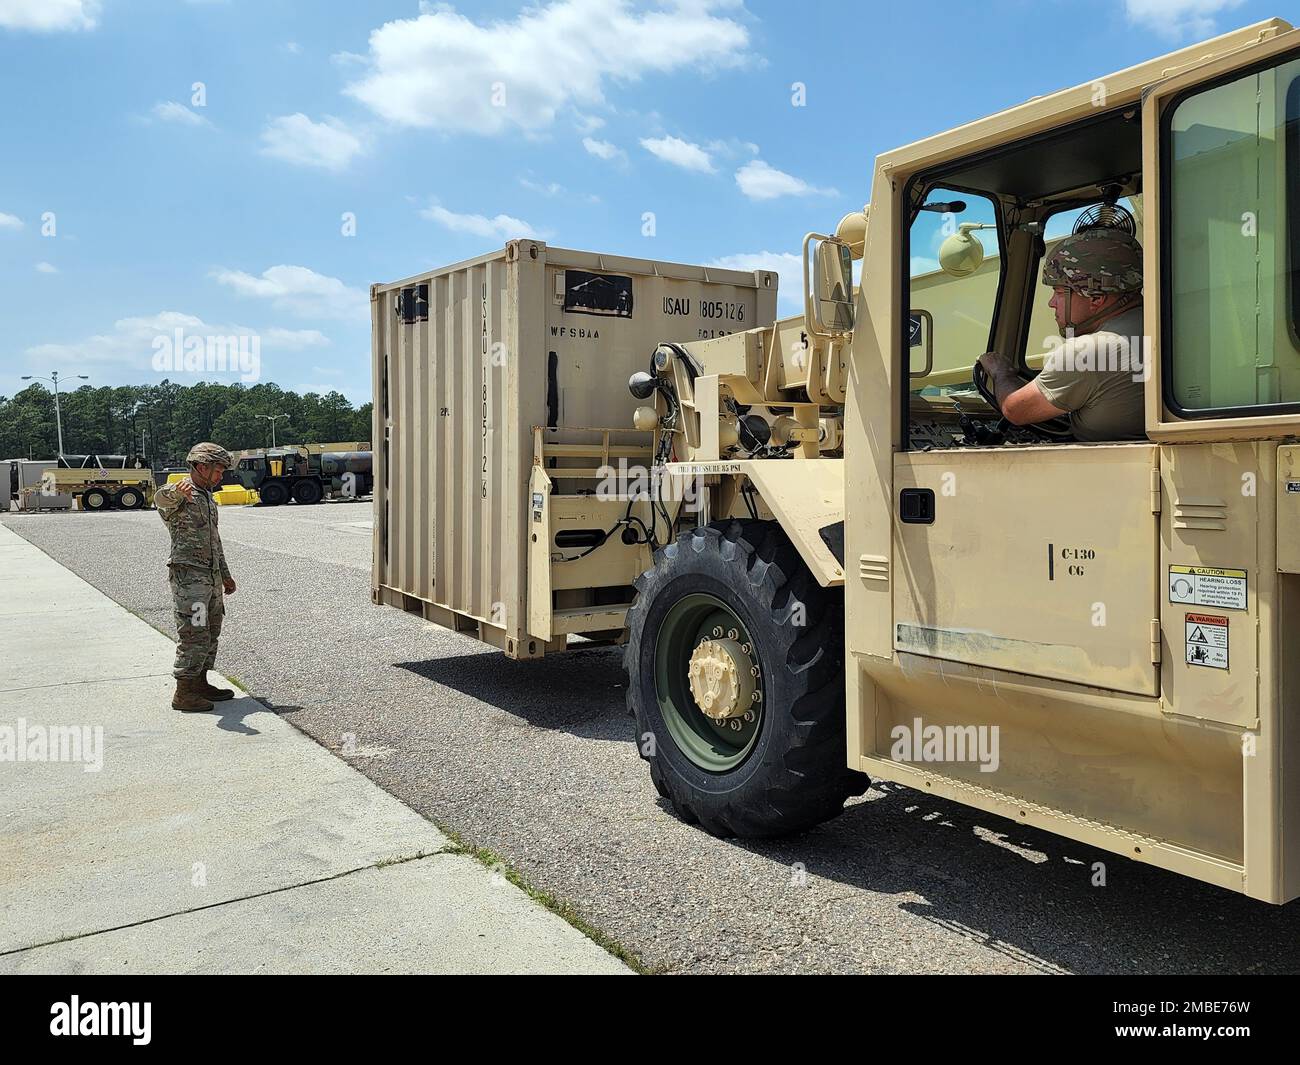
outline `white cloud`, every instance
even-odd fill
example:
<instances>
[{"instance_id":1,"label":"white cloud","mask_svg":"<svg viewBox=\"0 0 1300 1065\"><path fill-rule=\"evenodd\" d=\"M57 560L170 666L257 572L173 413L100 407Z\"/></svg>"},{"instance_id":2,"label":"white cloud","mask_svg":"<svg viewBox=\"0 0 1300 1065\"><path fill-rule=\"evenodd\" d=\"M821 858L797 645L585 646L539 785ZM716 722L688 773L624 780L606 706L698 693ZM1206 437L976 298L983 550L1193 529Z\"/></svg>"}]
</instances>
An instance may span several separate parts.
<instances>
[{"instance_id":1,"label":"white cloud","mask_svg":"<svg viewBox=\"0 0 1300 1065\"><path fill-rule=\"evenodd\" d=\"M1125 0L1126 13L1130 21L1154 31L1162 36L1171 38L1186 37L1209 37L1217 32L1214 16L1224 11L1240 6L1243 0Z\"/></svg>"},{"instance_id":2,"label":"white cloud","mask_svg":"<svg viewBox=\"0 0 1300 1065\"><path fill-rule=\"evenodd\" d=\"M242 295L269 300L273 309L291 312L299 317L351 319L369 319L369 291L347 286L341 279L318 273L306 267L280 264L269 268L258 277L243 271L223 269L214 271L212 276L221 284L231 288Z\"/></svg>"},{"instance_id":3,"label":"white cloud","mask_svg":"<svg viewBox=\"0 0 1300 1065\"><path fill-rule=\"evenodd\" d=\"M92 372L98 384L113 378L137 382L143 377L171 376L174 380L185 375L176 373L161 374L154 367L155 345L162 337L171 342L179 329L184 337L258 337L263 364L268 353L301 351L329 345L330 339L317 330L290 330L277 327L258 329L232 324L211 324L196 316L175 311L162 311L152 315L119 319L106 331L69 344L49 343L29 347L24 353L33 363L68 368L70 372ZM204 373L202 379L212 379L214 373Z\"/></svg>"},{"instance_id":4,"label":"white cloud","mask_svg":"<svg viewBox=\"0 0 1300 1065\"><path fill-rule=\"evenodd\" d=\"M0 0L0 28L44 32L90 30L96 27L100 10L99 0Z\"/></svg>"},{"instance_id":5,"label":"white cloud","mask_svg":"<svg viewBox=\"0 0 1300 1065\"><path fill-rule=\"evenodd\" d=\"M606 125L606 120L598 116L582 114L578 114L575 119L575 123L579 132L585 135L592 133L602 128Z\"/></svg>"},{"instance_id":6,"label":"white cloud","mask_svg":"<svg viewBox=\"0 0 1300 1065\"><path fill-rule=\"evenodd\" d=\"M41 261L36 264L35 268L37 272L48 274L56 274L59 272L57 267L45 261Z\"/></svg>"},{"instance_id":7,"label":"white cloud","mask_svg":"<svg viewBox=\"0 0 1300 1065\"><path fill-rule=\"evenodd\" d=\"M0 229L12 229L17 230L23 228L24 224L21 219L14 215L0 212Z\"/></svg>"},{"instance_id":8,"label":"white cloud","mask_svg":"<svg viewBox=\"0 0 1300 1065\"><path fill-rule=\"evenodd\" d=\"M542 235L526 222L504 214L498 214L492 218L479 214L458 214L435 204L421 210L421 216L432 220L455 232L469 233L477 236L507 240L517 238L530 238L541 239Z\"/></svg>"},{"instance_id":9,"label":"white cloud","mask_svg":"<svg viewBox=\"0 0 1300 1065\"><path fill-rule=\"evenodd\" d=\"M803 273L803 264L800 254L765 251L755 253L740 253L718 258L707 265L719 268L749 272L757 270L777 272L779 278L778 295L778 307L783 314L801 313L804 309L801 292Z\"/></svg>"},{"instance_id":10,"label":"white cloud","mask_svg":"<svg viewBox=\"0 0 1300 1065\"><path fill-rule=\"evenodd\" d=\"M263 154L299 165L319 167L330 170L341 170L364 148L361 139L341 122L327 116L324 122L315 122L301 112L272 119L261 133Z\"/></svg>"},{"instance_id":11,"label":"white cloud","mask_svg":"<svg viewBox=\"0 0 1300 1065\"><path fill-rule=\"evenodd\" d=\"M715 170L710 155L698 145L672 136L659 138L647 138L640 141L641 146L661 160L687 170L713 174Z\"/></svg>"},{"instance_id":12,"label":"white cloud","mask_svg":"<svg viewBox=\"0 0 1300 1065\"><path fill-rule=\"evenodd\" d=\"M526 189L537 194L551 198L561 195L565 192L564 186L556 182L544 183L537 182L526 176L522 176L518 179L520 185Z\"/></svg>"},{"instance_id":13,"label":"white cloud","mask_svg":"<svg viewBox=\"0 0 1300 1065\"><path fill-rule=\"evenodd\" d=\"M491 134L511 129L536 130L549 126L563 108L603 104L607 82L634 82L649 74L666 74L690 67L713 71L744 63L750 34L740 21L715 14L716 9L737 9L737 0L668 0L655 6L638 0L555 0L525 8L516 18L479 24L445 4L423 6L419 17L388 22L369 34L369 71L344 90L383 118L399 125Z\"/></svg>"},{"instance_id":14,"label":"white cloud","mask_svg":"<svg viewBox=\"0 0 1300 1065\"><path fill-rule=\"evenodd\" d=\"M260 331L259 335L263 338L263 345L275 349L290 351L299 351L309 348L328 346L331 342L329 338L318 330L311 329L293 330L280 327L271 327Z\"/></svg>"},{"instance_id":15,"label":"white cloud","mask_svg":"<svg viewBox=\"0 0 1300 1065\"><path fill-rule=\"evenodd\" d=\"M529 191L541 196L548 198L564 197L570 200L578 200L593 204L601 202L600 197L589 193L579 193L570 190L558 182L540 182L535 180L529 175L521 175L518 179L520 185Z\"/></svg>"},{"instance_id":16,"label":"white cloud","mask_svg":"<svg viewBox=\"0 0 1300 1065\"><path fill-rule=\"evenodd\" d=\"M155 104L151 111L154 116L161 121L193 126L211 125L208 119L180 103L173 101L165 101Z\"/></svg>"},{"instance_id":17,"label":"white cloud","mask_svg":"<svg viewBox=\"0 0 1300 1065\"><path fill-rule=\"evenodd\" d=\"M817 188L798 178L777 169L760 159L755 159L736 171L735 180L744 195L753 200L765 200L778 198L783 196L838 195L837 190Z\"/></svg>"},{"instance_id":18,"label":"white cloud","mask_svg":"<svg viewBox=\"0 0 1300 1065\"><path fill-rule=\"evenodd\" d=\"M285 51L292 55L299 55L302 51L301 45L294 41L289 41L282 46Z\"/></svg>"},{"instance_id":19,"label":"white cloud","mask_svg":"<svg viewBox=\"0 0 1300 1065\"><path fill-rule=\"evenodd\" d=\"M626 152L609 142L588 137L584 137L582 143L587 152L603 160L609 161L619 159L626 160Z\"/></svg>"}]
</instances>

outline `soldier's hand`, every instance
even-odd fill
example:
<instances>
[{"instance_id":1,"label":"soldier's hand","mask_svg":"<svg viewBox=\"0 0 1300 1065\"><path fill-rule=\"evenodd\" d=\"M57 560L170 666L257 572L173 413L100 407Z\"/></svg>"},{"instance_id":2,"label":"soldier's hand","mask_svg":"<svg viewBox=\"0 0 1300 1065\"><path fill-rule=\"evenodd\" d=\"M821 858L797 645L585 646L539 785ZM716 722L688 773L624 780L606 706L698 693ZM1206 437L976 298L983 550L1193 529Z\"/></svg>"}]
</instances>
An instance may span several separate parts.
<instances>
[{"instance_id":1,"label":"soldier's hand","mask_svg":"<svg viewBox=\"0 0 1300 1065\"><path fill-rule=\"evenodd\" d=\"M194 484L187 478L177 481L177 491L184 496L186 500L192 502L193 498Z\"/></svg>"},{"instance_id":2,"label":"soldier's hand","mask_svg":"<svg viewBox=\"0 0 1300 1065\"><path fill-rule=\"evenodd\" d=\"M237 588L236 583L232 578L223 578L222 582L224 593L228 595L234 594Z\"/></svg>"}]
</instances>

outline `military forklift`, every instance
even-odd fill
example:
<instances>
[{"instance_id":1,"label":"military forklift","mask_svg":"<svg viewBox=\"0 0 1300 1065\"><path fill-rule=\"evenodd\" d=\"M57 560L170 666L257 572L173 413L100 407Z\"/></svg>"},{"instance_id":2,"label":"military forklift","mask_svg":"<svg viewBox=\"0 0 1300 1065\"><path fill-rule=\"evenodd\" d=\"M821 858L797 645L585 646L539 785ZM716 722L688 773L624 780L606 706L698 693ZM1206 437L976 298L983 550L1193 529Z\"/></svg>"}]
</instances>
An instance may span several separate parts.
<instances>
[{"instance_id":1,"label":"military forklift","mask_svg":"<svg viewBox=\"0 0 1300 1065\"><path fill-rule=\"evenodd\" d=\"M837 814L873 780L894 782L1272 903L1300 894L1300 505L1300 33L1273 19L1041 98L879 156L868 206L804 241L803 315L715 336L681 332L634 356L637 446L617 452L603 429L604 462L621 453L655 471L651 490L578 505L562 495L564 454L537 422L532 481L521 507L528 560L528 610L501 632L485 613L474 623L517 658L563 649L568 590L637 575L605 598L603 628L624 627L627 702L654 785L684 819L719 835L763 837L801 831ZM1041 269L1054 240L1091 227L1115 227L1137 238L1144 252L1142 363L1144 439L1080 443L1063 425L1015 426L1003 418L976 366L982 352L998 351L1032 381L1059 339ZM375 598L464 630L399 583L389 541L403 507L419 520L420 485L389 478L387 446L377 469ZM401 414L376 405L376 438L401 436ZM690 507L661 487L679 480L697 486ZM485 434L502 415L483 409ZM390 386L377 361L377 394Z\"/></svg>"}]
</instances>

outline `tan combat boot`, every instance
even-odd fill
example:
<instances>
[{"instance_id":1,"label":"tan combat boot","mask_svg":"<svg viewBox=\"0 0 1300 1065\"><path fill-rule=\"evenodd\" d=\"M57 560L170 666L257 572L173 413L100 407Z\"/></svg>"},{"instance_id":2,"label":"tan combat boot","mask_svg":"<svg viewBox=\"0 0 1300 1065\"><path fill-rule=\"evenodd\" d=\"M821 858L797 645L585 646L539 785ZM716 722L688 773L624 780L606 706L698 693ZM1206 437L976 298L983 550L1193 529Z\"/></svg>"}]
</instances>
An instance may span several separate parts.
<instances>
[{"instance_id":1,"label":"tan combat boot","mask_svg":"<svg viewBox=\"0 0 1300 1065\"><path fill-rule=\"evenodd\" d=\"M209 682L206 673L197 678L197 690L201 696L213 701L223 701L232 699L236 696L232 690L216 686Z\"/></svg>"},{"instance_id":2,"label":"tan combat boot","mask_svg":"<svg viewBox=\"0 0 1300 1065\"><path fill-rule=\"evenodd\" d=\"M176 689L172 702L172 707L177 710L185 712L196 712L213 710L213 703L202 694L197 678L177 678Z\"/></svg>"}]
</instances>

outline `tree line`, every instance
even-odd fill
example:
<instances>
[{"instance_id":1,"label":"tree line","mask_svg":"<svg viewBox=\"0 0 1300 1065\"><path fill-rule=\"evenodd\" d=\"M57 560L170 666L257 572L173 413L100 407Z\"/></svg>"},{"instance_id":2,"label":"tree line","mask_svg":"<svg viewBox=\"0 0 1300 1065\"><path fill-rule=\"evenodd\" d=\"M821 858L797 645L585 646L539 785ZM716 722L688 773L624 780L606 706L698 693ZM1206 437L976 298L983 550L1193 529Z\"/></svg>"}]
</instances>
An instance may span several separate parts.
<instances>
[{"instance_id":1,"label":"tree line","mask_svg":"<svg viewBox=\"0 0 1300 1065\"><path fill-rule=\"evenodd\" d=\"M214 441L233 451L269 446L272 438L271 423L256 415L288 414L275 423L276 444L368 441L371 437L371 402L354 409L350 401L338 392L298 394L271 383L253 385L209 383L181 385L165 379L158 384L114 387L85 385L60 395L64 449L66 454L120 454L144 456L154 468L181 465L190 447L198 441ZM0 396L0 458L54 459L58 451L54 394L38 382L10 397Z\"/></svg>"}]
</instances>

